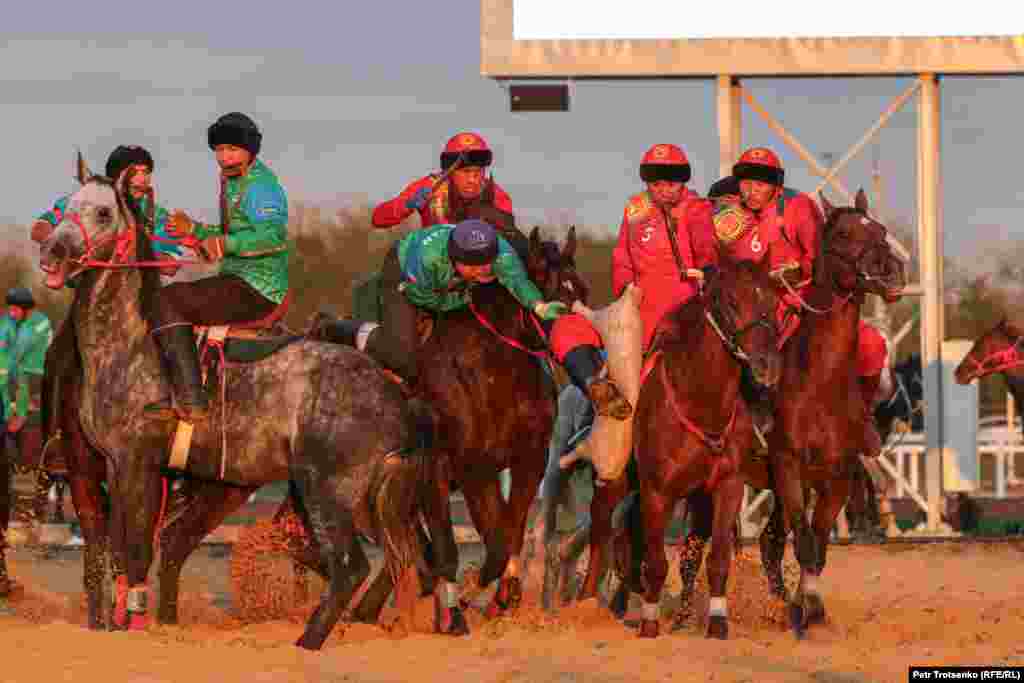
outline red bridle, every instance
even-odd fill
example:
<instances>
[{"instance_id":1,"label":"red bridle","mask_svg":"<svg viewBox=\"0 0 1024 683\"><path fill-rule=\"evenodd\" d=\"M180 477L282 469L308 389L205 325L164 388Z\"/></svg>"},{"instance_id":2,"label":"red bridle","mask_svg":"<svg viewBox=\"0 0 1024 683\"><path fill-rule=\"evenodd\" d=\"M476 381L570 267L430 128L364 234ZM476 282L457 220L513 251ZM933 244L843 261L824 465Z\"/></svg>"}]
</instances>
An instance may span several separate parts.
<instances>
[{"instance_id":1,"label":"red bridle","mask_svg":"<svg viewBox=\"0 0 1024 683\"><path fill-rule=\"evenodd\" d=\"M980 361L976 360L970 354L964 361L970 361L971 367L968 380L978 379L991 374L1022 366L1024 366L1024 353L1022 353L1021 344L1024 340L1024 336L1020 336L1007 347L986 356Z\"/></svg>"},{"instance_id":2,"label":"red bridle","mask_svg":"<svg viewBox=\"0 0 1024 683\"><path fill-rule=\"evenodd\" d=\"M80 257L70 260L83 269L96 268L162 268L187 264L199 264L201 261L177 259L160 259L144 261L125 261L134 243L136 225L131 221L126 228L104 239L93 241L82 221L80 212L67 212L64 216L79 228L85 247L84 252ZM114 242L114 250L109 260L100 260L95 257L95 252ZM186 240L175 240L162 238L156 235L149 235L151 240L167 243L189 246Z\"/></svg>"}]
</instances>

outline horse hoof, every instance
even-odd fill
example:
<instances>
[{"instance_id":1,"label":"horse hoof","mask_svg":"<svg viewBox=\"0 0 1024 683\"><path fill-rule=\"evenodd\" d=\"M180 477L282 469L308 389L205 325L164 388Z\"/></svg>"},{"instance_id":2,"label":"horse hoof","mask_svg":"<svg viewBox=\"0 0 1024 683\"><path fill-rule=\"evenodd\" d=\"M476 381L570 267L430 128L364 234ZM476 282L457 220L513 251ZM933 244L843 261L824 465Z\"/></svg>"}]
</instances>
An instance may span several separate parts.
<instances>
[{"instance_id":1,"label":"horse hoof","mask_svg":"<svg viewBox=\"0 0 1024 683\"><path fill-rule=\"evenodd\" d=\"M659 624L658 620L645 619L641 621L639 631L639 637L644 638L657 638L659 635Z\"/></svg>"},{"instance_id":2,"label":"horse hoof","mask_svg":"<svg viewBox=\"0 0 1024 683\"><path fill-rule=\"evenodd\" d=\"M804 604L805 620L807 624L820 624L825 622L826 612L823 601L820 595L809 594L804 597Z\"/></svg>"},{"instance_id":3,"label":"horse hoof","mask_svg":"<svg viewBox=\"0 0 1024 683\"><path fill-rule=\"evenodd\" d=\"M799 605L791 602L788 608L788 613L790 624L798 641L804 638L805 632L804 609Z\"/></svg>"},{"instance_id":4,"label":"horse hoof","mask_svg":"<svg viewBox=\"0 0 1024 683\"><path fill-rule=\"evenodd\" d=\"M724 640L728 640L728 625L727 618L723 616L712 616L709 617L706 635L707 638L711 638Z\"/></svg>"},{"instance_id":5,"label":"horse hoof","mask_svg":"<svg viewBox=\"0 0 1024 683\"><path fill-rule=\"evenodd\" d=\"M462 610L457 607L454 607L447 610L447 618L442 618L442 615L438 614L438 620L435 626L435 632L443 635L454 636L464 636L470 633L469 627Z\"/></svg>"},{"instance_id":6,"label":"horse hoof","mask_svg":"<svg viewBox=\"0 0 1024 683\"><path fill-rule=\"evenodd\" d=\"M626 615L628 607L628 600L629 592L624 587L620 587L614 596L609 607L615 618L621 621Z\"/></svg>"}]
</instances>

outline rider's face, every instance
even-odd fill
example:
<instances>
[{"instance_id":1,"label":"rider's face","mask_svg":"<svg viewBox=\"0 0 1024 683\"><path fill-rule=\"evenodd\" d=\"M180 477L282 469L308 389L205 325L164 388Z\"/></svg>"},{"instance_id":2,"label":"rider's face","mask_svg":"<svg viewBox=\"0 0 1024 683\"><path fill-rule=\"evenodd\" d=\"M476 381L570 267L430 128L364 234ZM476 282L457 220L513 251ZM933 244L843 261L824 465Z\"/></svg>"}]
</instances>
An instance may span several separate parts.
<instances>
[{"instance_id":1,"label":"rider's face","mask_svg":"<svg viewBox=\"0 0 1024 683\"><path fill-rule=\"evenodd\" d=\"M763 209L773 200L778 188L777 186L760 180L744 179L740 181L740 191L743 202L747 207L755 211L759 211Z\"/></svg>"},{"instance_id":2,"label":"rider's face","mask_svg":"<svg viewBox=\"0 0 1024 683\"><path fill-rule=\"evenodd\" d=\"M25 315L25 309L19 306L15 305L9 305L8 309L8 313L10 317L16 321L20 321L24 319Z\"/></svg>"},{"instance_id":3,"label":"rider's face","mask_svg":"<svg viewBox=\"0 0 1024 683\"><path fill-rule=\"evenodd\" d=\"M459 263L455 263L455 268L461 278L468 282L479 283L486 283L494 280L495 276L492 268L492 264L474 265L470 265Z\"/></svg>"},{"instance_id":4,"label":"rider's face","mask_svg":"<svg viewBox=\"0 0 1024 683\"><path fill-rule=\"evenodd\" d=\"M654 201L660 205L674 205L681 199L684 186L683 182L664 180L659 180L647 184L648 189Z\"/></svg>"},{"instance_id":5,"label":"rider's face","mask_svg":"<svg viewBox=\"0 0 1024 683\"><path fill-rule=\"evenodd\" d=\"M215 152L217 162L225 175L242 175L248 167L252 160L252 156L248 150L233 145L223 144L216 147Z\"/></svg>"},{"instance_id":6,"label":"rider's face","mask_svg":"<svg viewBox=\"0 0 1024 683\"><path fill-rule=\"evenodd\" d=\"M452 180L457 191L460 197L464 199L476 199L481 195L482 191L484 175L484 168L477 166L469 166L456 169L451 175Z\"/></svg>"},{"instance_id":7,"label":"rider's face","mask_svg":"<svg viewBox=\"0 0 1024 683\"><path fill-rule=\"evenodd\" d=\"M128 175L127 179L129 192L133 197L138 198L144 195L150 190L152 183L152 171L147 165L143 164L132 165L127 171Z\"/></svg>"}]
</instances>

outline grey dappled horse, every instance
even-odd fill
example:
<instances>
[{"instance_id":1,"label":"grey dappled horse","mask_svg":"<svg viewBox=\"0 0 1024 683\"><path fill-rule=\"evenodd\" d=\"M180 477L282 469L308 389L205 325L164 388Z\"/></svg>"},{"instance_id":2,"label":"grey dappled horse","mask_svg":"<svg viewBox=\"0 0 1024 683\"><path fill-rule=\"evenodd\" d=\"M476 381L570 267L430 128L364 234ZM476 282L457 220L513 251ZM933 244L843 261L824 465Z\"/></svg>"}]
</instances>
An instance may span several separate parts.
<instances>
[{"instance_id":1,"label":"grey dappled horse","mask_svg":"<svg viewBox=\"0 0 1024 683\"><path fill-rule=\"evenodd\" d=\"M424 447L423 419L373 361L352 349L299 339L261 361L233 365L225 372L225 405L214 399L209 421L196 425L186 471L203 482L208 496L217 498L219 489L253 488L273 481L289 480L296 507L316 550L316 566L329 585L297 645L319 649L371 568L355 536L361 534L384 546L390 572L403 572L420 552L412 521L434 504L436 465ZM108 486L111 496L110 549L128 577L128 611L144 620L146 613L146 580L153 556L153 541L161 499L161 475L168 462L168 444L175 424L146 419L142 408L170 392L147 318L160 279L156 269L133 267L133 263L153 260L151 244L125 204L123 188L90 172L79 157L80 189L72 196L62 222L42 246L40 264L49 287L60 290L70 278L78 276L69 319L75 326L84 372L79 415L85 438L108 459ZM437 553L455 549L449 518L447 529L432 529ZM219 373L211 373L209 391L222 396ZM195 528L178 528L177 534L202 538ZM186 516L190 525L204 526L206 519ZM222 463L222 443L228 446Z\"/></svg>"}]
</instances>

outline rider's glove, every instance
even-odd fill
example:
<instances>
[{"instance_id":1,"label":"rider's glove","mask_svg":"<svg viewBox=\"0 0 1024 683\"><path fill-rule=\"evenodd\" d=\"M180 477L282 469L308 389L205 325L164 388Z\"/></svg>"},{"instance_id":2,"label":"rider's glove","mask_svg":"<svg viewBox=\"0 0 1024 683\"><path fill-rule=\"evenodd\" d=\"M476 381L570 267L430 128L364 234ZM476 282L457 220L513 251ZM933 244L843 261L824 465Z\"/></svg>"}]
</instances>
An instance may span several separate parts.
<instances>
[{"instance_id":1,"label":"rider's glove","mask_svg":"<svg viewBox=\"0 0 1024 683\"><path fill-rule=\"evenodd\" d=\"M567 314L569 310L568 306L561 302L555 301L548 302L540 301L533 308L534 312L543 320L554 320L563 315Z\"/></svg>"}]
</instances>

